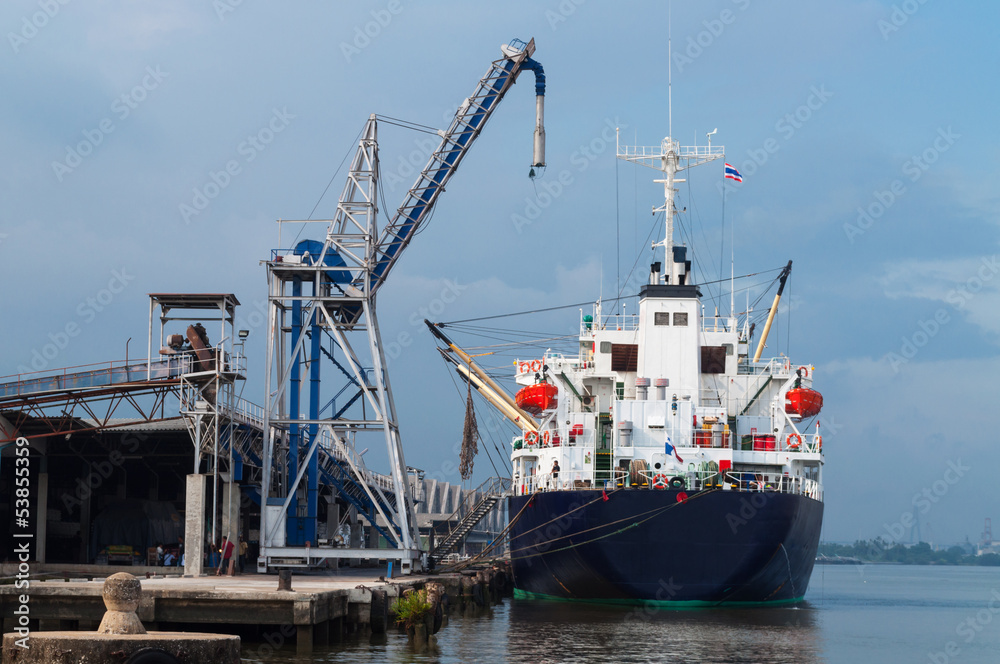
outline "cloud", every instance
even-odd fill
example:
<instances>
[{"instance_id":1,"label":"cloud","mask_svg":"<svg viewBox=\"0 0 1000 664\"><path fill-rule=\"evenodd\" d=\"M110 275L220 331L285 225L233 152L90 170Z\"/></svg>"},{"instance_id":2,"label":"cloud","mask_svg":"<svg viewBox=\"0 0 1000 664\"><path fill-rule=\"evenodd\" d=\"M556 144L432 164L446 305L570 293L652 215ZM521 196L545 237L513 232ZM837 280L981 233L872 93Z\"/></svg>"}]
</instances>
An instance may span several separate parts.
<instances>
[{"instance_id":1,"label":"cloud","mask_svg":"<svg viewBox=\"0 0 1000 664\"><path fill-rule=\"evenodd\" d=\"M1000 310L997 306L997 297L1000 291L1000 254L991 254L944 260L926 260L910 259L889 263L879 281L886 297L893 299L920 299L943 304L948 313L957 312L968 322L991 334L1000 334Z\"/></svg>"}]
</instances>

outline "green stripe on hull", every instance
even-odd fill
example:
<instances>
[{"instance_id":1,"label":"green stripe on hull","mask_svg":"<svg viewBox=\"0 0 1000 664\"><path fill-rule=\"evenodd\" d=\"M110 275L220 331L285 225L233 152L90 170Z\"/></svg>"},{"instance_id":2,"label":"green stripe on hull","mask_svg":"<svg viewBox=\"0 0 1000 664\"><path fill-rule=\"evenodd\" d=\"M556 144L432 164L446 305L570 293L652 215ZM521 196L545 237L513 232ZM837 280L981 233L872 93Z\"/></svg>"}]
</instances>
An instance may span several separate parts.
<instances>
[{"instance_id":1,"label":"green stripe on hull","mask_svg":"<svg viewBox=\"0 0 1000 664\"><path fill-rule=\"evenodd\" d=\"M667 609L687 609L721 607L733 608L772 607L793 604L803 601L804 595L797 598L780 600L752 602L746 601L714 601L692 600L677 601L667 600L613 599L587 599L558 597L514 588L514 599L552 601L591 604L634 606L649 606Z\"/></svg>"}]
</instances>

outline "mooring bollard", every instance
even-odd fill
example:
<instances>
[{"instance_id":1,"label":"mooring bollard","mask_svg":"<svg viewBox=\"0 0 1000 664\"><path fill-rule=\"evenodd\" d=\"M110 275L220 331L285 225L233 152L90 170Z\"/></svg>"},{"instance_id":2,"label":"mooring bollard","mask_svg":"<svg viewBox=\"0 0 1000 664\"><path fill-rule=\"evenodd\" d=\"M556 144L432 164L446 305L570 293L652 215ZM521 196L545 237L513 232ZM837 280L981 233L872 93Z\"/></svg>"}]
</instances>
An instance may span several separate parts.
<instances>
[{"instance_id":1,"label":"mooring bollard","mask_svg":"<svg viewBox=\"0 0 1000 664\"><path fill-rule=\"evenodd\" d=\"M292 591L292 575L291 570L285 569L279 570L278 579L278 584L277 591Z\"/></svg>"},{"instance_id":2,"label":"mooring bollard","mask_svg":"<svg viewBox=\"0 0 1000 664\"><path fill-rule=\"evenodd\" d=\"M89 664L93 662L123 662L127 664L182 664L192 662L210 662L214 664L238 664L240 660L240 640L238 636L218 634L146 631L136 613L142 594L141 583L132 574L118 573L106 578L103 588L103 599L107 610L97 632L46 631L31 634L29 648L16 646L17 633L3 635L2 664Z\"/></svg>"},{"instance_id":3,"label":"mooring bollard","mask_svg":"<svg viewBox=\"0 0 1000 664\"><path fill-rule=\"evenodd\" d=\"M106 579L103 586L103 600L107 610L97 631L101 634L114 634L118 635L139 634L145 634L146 631L136 613L142 593L140 581L130 574L126 573L116 573Z\"/></svg>"}]
</instances>

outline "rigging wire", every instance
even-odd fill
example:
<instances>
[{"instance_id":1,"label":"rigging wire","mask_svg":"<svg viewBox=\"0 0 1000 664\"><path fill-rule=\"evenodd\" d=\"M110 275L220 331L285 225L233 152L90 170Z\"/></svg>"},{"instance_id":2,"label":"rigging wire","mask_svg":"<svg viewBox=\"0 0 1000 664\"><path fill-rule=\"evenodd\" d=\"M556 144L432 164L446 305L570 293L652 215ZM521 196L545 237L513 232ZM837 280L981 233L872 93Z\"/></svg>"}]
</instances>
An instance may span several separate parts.
<instances>
[{"instance_id":1,"label":"rigging wire","mask_svg":"<svg viewBox=\"0 0 1000 664\"><path fill-rule=\"evenodd\" d=\"M440 136L439 129L418 123L385 115L376 114L375 118L388 124L398 126L402 128Z\"/></svg>"},{"instance_id":2,"label":"rigging wire","mask_svg":"<svg viewBox=\"0 0 1000 664\"><path fill-rule=\"evenodd\" d=\"M619 190L619 159L615 158L615 192L616 214L616 289L620 295L621 291L620 248L620 213Z\"/></svg>"},{"instance_id":3,"label":"rigging wire","mask_svg":"<svg viewBox=\"0 0 1000 664\"><path fill-rule=\"evenodd\" d=\"M350 156L352 151L358 143L358 142L364 130L363 126L350 145L340 164L330 179L313 208L307 217L310 221L334 181L337 177L347 160ZM291 244L294 245L298 240L307 224L303 223Z\"/></svg>"}]
</instances>

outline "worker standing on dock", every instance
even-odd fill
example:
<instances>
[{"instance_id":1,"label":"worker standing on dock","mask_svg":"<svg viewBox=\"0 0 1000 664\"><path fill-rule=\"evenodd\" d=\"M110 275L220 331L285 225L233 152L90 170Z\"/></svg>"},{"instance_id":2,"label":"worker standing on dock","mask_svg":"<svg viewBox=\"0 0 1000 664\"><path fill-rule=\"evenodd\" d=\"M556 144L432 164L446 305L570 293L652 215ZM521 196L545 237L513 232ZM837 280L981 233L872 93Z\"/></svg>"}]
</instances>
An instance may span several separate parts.
<instances>
[{"instance_id":1,"label":"worker standing on dock","mask_svg":"<svg viewBox=\"0 0 1000 664\"><path fill-rule=\"evenodd\" d=\"M238 553L239 573L243 575L245 564L246 556L248 549L248 545L241 535L238 542Z\"/></svg>"},{"instance_id":2,"label":"worker standing on dock","mask_svg":"<svg viewBox=\"0 0 1000 664\"><path fill-rule=\"evenodd\" d=\"M232 563L233 565L232 556L235 545L227 538L229 537L224 535L222 545L222 559L216 574L221 576L224 570L228 576L232 576L233 574Z\"/></svg>"}]
</instances>

